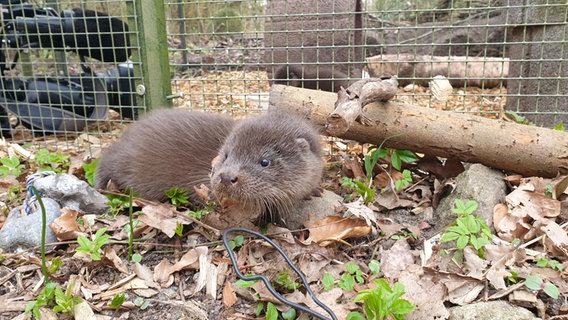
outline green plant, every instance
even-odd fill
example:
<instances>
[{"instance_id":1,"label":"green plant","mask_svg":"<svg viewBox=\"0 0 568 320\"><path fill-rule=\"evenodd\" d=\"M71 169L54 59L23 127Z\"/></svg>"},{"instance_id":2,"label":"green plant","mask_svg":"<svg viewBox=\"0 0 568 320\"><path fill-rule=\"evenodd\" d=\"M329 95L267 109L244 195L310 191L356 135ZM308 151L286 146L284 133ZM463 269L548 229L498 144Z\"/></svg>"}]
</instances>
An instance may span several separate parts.
<instances>
[{"instance_id":1,"label":"green plant","mask_svg":"<svg viewBox=\"0 0 568 320\"><path fill-rule=\"evenodd\" d=\"M18 177L21 175L23 168L24 170L24 165L20 163L20 162L19 158L14 156L15 157L5 157L0 159L2 166L0 166L0 173L3 177L7 177L9 175L16 176L14 177Z\"/></svg>"},{"instance_id":2,"label":"green plant","mask_svg":"<svg viewBox=\"0 0 568 320\"><path fill-rule=\"evenodd\" d=\"M170 199L171 203L175 206L184 206L188 204L189 204L188 195L189 191L185 189L180 188L176 186L174 186L165 192L166 196Z\"/></svg>"},{"instance_id":3,"label":"green plant","mask_svg":"<svg viewBox=\"0 0 568 320\"><path fill-rule=\"evenodd\" d=\"M47 269L48 274L55 274L60 268L62 264L62 261L60 257L55 257L51 259L51 262Z\"/></svg>"},{"instance_id":4,"label":"green plant","mask_svg":"<svg viewBox=\"0 0 568 320\"><path fill-rule=\"evenodd\" d=\"M559 289L553 284L548 282L544 282L539 276L533 275L534 276L530 276L525 279L525 286L530 289L535 291L539 291L541 290L549 296L555 299L559 298Z\"/></svg>"},{"instance_id":5,"label":"green plant","mask_svg":"<svg viewBox=\"0 0 568 320\"><path fill-rule=\"evenodd\" d=\"M188 212L188 216L193 218L199 220L203 219L207 214L213 211L213 208L208 206L206 208L199 210L194 211L190 211Z\"/></svg>"},{"instance_id":6,"label":"green plant","mask_svg":"<svg viewBox=\"0 0 568 320\"><path fill-rule=\"evenodd\" d=\"M542 259L537 260L536 263L537 266L543 268L547 267L547 266L558 271L562 272L563 270L562 264L558 261L553 259L540 258Z\"/></svg>"},{"instance_id":7,"label":"green plant","mask_svg":"<svg viewBox=\"0 0 568 320\"><path fill-rule=\"evenodd\" d=\"M379 261L373 259L369 262L368 267L373 274L376 275L380 272L380 262L377 262Z\"/></svg>"},{"instance_id":8,"label":"green plant","mask_svg":"<svg viewBox=\"0 0 568 320\"><path fill-rule=\"evenodd\" d=\"M508 110L504 113L507 115L511 117L513 121L519 124L523 124L533 126L535 125L535 123L520 115L513 111L509 110Z\"/></svg>"},{"instance_id":9,"label":"green plant","mask_svg":"<svg viewBox=\"0 0 568 320\"><path fill-rule=\"evenodd\" d=\"M455 208L453 212L459 215L453 224L447 227L440 241L442 242L456 241L456 246L458 250L463 250L467 245L471 245L476 250L481 257L484 254L483 247L491 242L489 240L492 235L490 230L482 216L474 216L473 213L478 209L478 204L476 201L470 200L465 203L461 200L457 199L455 201Z\"/></svg>"},{"instance_id":10,"label":"green plant","mask_svg":"<svg viewBox=\"0 0 568 320\"><path fill-rule=\"evenodd\" d=\"M327 291L331 290L334 286L335 285L335 281L332 275L328 273L325 273L322 279L322 283L324 286L324 290Z\"/></svg>"},{"instance_id":11,"label":"green plant","mask_svg":"<svg viewBox=\"0 0 568 320\"><path fill-rule=\"evenodd\" d=\"M398 320L402 319L416 308L409 301L401 298L405 292L404 286L398 282L393 285L392 290L386 279L379 279L375 280L376 288L363 290L358 294L354 301L356 302L363 301L364 308L367 319L384 319L388 317L392 317Z\"/></svg>"},{"instance_id":12,"label":"green plant","mask_svg":"<svg viewBox=\"0 0 568 320\"><path fill-rule=\"evenodd\" d=\"M233 249L237 248L243 245L244 241L244 237L242 235L238 235L233 238L234 239L229 241L229 246Z\"/></svg>"},{"instance_id":13,"label":"green plant","mask_svg":"<svg viewBox=\"0 0 568 320\"><path fill-rule=\"evenodd\" d=\"M554 128L554 130L560 131L564 131L564 126L562 120L561 122L557 124Z\"/></svg>"},{"instance_id":14,"label":"green plant","mask_svg":"<svg viewBox=\"0 0 568 320\"><path fill-rule=\"evenodd\" d=\"M25 312L27 313L31 312L36 319L41 319L39 309L44 306L48 306L53 307L53 312L57 313L61 312L66 313L72 313L74 306L82 301L79 297L73 296L71 292L72 285L70 284L65 293L57 283L52 282L47 284L35 300L31 301L26 305Z\"/></svg>"},{"instance_id":15,"label":"green plant","mask_svg":"<svg viewBox=\"0 0 568 320\"><path fill-rule=\"evenodd\" d=\"M114 296L108 304L109 307L115 309L117 309L123 305L125 301L125 294L123 293L119 293Z\"/></svg>"},{"instance_id":16,"label":"green plant","mask_svg":"<svg viewBox=\"0 0 568 320\"><path fill-rule=\"evenodd\" d=\"M106 203L110 206L109 207L108 213L112 215L112 216L116 216L127 209L130 208L130 204L131 202L128 197L120 195L107 194L106 197L110 200Z\"/></svg>"},{"instance_id":17,"label":"green plant","mask_svg":"<svg viewBox=\"0 0 568 320\"><path fill-rule=\"evenodd\" d=\"M346 263L345 266L347 272L342 274L340 279L337 285L344 290L353 290L354 286L356 282L361 284L365 282L364 278L364 274L361 270L359 266L353 263Z\"/></svg>"},{"instance_id":18,"label":"green plant","mask_svg":"<svg viewBox=\"0 0 568 320\"><path fill-rule=\"evenodd\" d=\"M109 243L110 236L103 234L106 232L106 228L100 228L96 233L92 241L87 238L87 237L80 235L77 239L79 246L76 250L76 252L82 252L88 254L93 261L101 261L101 248L105 245Z\"/></svg>"},{"instance_id":19,"label":"green plant","mask_svg":"<svg viewBox=\"0 0 568 320\"><path fill-rule=\"evenodd\" d=\"M85 172L85 178L89 185L94 186L95 179L96 173L96 169L98 165L99 161L99 159L95 159L87 163L82 164L82 167Z\"/></svg>"},{"instance_id":20,"label":"green plant","mask_svg":"<svg viewBox=\"0 0 568 320\"><path fill-rule=\"evenodd\" d=\"M375 197L375 190L368 185L368 184L357 179L347 178L349 177L342 177L342 185L353 191L357 192L358 194L362 196L364 202L367 203L374 201Z\"/></svg>"},{"instance_id":21,"label":"green plant","mask_svg":"<svg viewBox=\"0 0 568 320\"><path fill-rule=\"evenodd\" d=\"M288 271L282 271L275 277L274 282L285 289L289 291L293 291L301 287L301 284L293 280L290 275Z\"/></svg>"},{"instance_id":22,"label":"green plant","mask_svg":"<svg viewBox=\"0 0 568 320\"><path fill-rule=\"evenodd\" d=\"M176 235L180 236L179 237L183 236L183 232L184 226L182 223L178 222L176 222L176 227L174 231Z\"/></svg>"},{"instance_id":23,"label":"green plant","mask_svg":"<svg viewBox=\"0 0 568 320\"><path fill-rule=\"evenodd\" d=\"M39 167L39 171L48 171L62 172L66 171L69 167L69 160L70 156L64 155L60 152L56 153L53 153L46 149L39 149L32 161L36 163Z\"/></svg>"},{"instance_id":24,"label":"green plant","mask_svg":"<svg viewBox=\"0 0 568 320\"><path fill-rule=\"evenodd\" d=\"M412 181L411 171L405 169L402 173L402 179L396 181L395 185L395 189L398 191L399 191L408 186Z\"/></svg>"}]
</instances>

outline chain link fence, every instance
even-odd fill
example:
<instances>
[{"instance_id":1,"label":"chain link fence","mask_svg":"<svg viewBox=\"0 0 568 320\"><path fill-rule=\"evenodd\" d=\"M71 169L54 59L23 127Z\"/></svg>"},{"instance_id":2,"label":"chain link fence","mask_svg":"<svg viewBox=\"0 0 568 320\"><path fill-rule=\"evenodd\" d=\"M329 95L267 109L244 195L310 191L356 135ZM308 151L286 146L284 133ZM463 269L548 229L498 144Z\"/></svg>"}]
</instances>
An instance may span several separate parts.
<instances>
[{"instance_id":1,"label":"chain link fence","mask_svg":"<svg viewBox=\"0 0 568 320\"><path fill-rule=\"evenodd\" d=\"M398 100L431 108L472 113L494 118L507 118L552 127L568 119L568 67L567 26L568 6L565 1L537 0L528 5L519 0L456 1L441 0L397 2L376 0L285 0L201 1L167 0L163 2L115 1L36 1L2 0L3 38L0 60L2 75L0 126L3 136L18 143L54 141L77 144L78 138L94 140L120 134L124 122L131 121L150 108L166 107L172 102L174 106L235 114L261 111L267 108L271 83L277 83L333 91L362 78L397 74L399 81ZM435 98L429 87L434 76L445 76L453 87L443 99Z\"/></svg>"}]
</instances>

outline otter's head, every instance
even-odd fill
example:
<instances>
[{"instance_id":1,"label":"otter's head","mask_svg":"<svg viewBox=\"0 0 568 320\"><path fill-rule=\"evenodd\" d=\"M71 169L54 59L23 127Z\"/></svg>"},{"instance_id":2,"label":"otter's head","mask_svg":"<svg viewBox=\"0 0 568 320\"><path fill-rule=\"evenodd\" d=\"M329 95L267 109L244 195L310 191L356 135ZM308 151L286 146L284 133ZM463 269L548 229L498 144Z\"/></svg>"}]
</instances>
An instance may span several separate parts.
<instances>
[{"instance_id":1,"label":"otter's head","mask_svg":"<svg viewBox=\"0 0 568 320\"><path fill-rule=\"evenodd\" d=\"M269 214L272 221L278 217L283 217L299 201L310 196L314 189L318 187L322 176L323 166L319 136L311 126L302 119L291 116L269 114L260 117L244 120L234 128L221 148L214 164L211 176L211 184L213 192L222 202L237 203L245 207Z\"/></svg>"}]
</instances>

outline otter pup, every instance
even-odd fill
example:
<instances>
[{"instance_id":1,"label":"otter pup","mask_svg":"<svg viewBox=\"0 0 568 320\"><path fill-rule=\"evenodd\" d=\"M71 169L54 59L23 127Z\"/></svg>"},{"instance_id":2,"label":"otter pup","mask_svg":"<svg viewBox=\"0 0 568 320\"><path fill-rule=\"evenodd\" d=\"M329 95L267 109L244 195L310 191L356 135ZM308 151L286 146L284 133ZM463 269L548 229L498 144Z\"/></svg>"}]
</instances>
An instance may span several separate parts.
<instances>
[{"instance_id":1,"label":"otter pup","mask_svg":"<svg viewBox=\"0 0 568 320\"><path fill-rule=\"evenodd\" d=\"M318 188L323 171L322 153L319 134L309 123L300 117L273 112L239 121L224 116L180 110L161 110L153 112L147 117L131 125L119 141L104 154L97 170L96 188L105 188L110 179L121 189L131 187L143 198L162 201L168 200L164 192L174 186L190 190L193 201L198 200L193 192L194 186L209 185L222 204L230 204L256 215L266 214L270 221L283 223L287 214L297 202L310 196Z\"/></svg>"},{"instance_id":2,"label":"otter pup","mask_svg":"<svg viewBox=\"0 0 568 320\"><path fill-rule=\"evenodd\" d=\"M319 66L311 65L300 66L302 65L284 65L277 69L274 75L274 83L317 90L318 89L330 92L339 92L341 85L346 89L349 85L348 76L344 73L330 66L326 65Z\"/></svg>"}]
</instances>

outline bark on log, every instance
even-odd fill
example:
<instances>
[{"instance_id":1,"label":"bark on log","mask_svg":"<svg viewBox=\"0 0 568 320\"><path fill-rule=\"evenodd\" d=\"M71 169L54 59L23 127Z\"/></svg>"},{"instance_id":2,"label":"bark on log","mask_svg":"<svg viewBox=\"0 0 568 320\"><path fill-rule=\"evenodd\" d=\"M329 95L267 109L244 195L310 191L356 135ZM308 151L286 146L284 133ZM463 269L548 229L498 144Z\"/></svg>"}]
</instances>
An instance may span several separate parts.
<instances>
[{"instance_id":1,"label":"bark on log","mask_svg":"<svg viewBox=\"0 0 568 320\"><path fill-rule=\"evenodd\" d=\"M386 55L370 57L366 59L369 73L372 77L379 77L387 75L397 75L402 85L413 82L425 85L435 76L440 75L446 76L450 82L455 87L463 87L466 82L468 86L474 86L487 88L505 85L508 74L508 59L501 58L453 56L417 56L409 54L401 54L399 55Z\"/></svg>"},{"instance_id":2,"label":"bark on log","mask_svg":"<svg viewBox=\"0 0 568 320\"><path fill-rule=\"evenodd\" d=\"M366 126L356 122L347 132L339 137L379 145L387 136L400 135L385 142L384 146L400 149L407 149L416 152L448 158L456 158L466 162L481 163L491 167L530 176L553 177L560 173L568 173L568 133L540 127L523 125L475 116L392 102L368 104L366 114L373 124ZM325 132L326 119L333 110L337 95L332 93L277 85L272 85L269 102L270 108L296 112L305 116Z\"/></svg>"}]
</instances>

